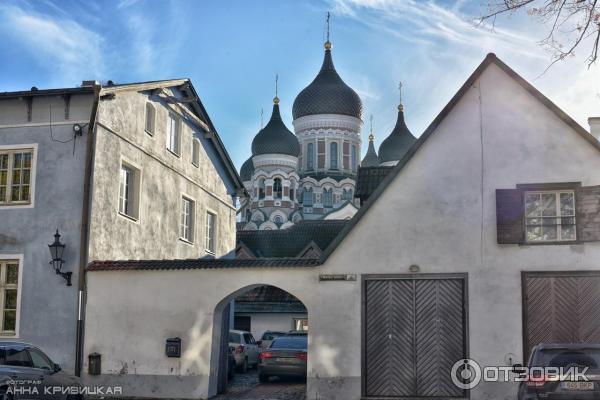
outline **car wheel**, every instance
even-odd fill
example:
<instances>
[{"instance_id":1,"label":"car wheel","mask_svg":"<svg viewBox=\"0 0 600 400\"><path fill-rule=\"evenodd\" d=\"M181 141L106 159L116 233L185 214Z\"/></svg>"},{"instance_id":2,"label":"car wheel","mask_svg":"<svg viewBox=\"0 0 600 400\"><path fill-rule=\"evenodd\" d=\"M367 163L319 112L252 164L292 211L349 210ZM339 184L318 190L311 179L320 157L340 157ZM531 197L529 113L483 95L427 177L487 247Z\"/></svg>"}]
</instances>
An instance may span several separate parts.
<instances>
[{"instance_id":1,"label":"car wheel","mask_svg":"<svg viewBox=\"0 0 600 400\"><path fill-rule=\"evenodd\" d=\"M259 374L259 382L262 383L268 383L269 379L269 376L264 374Z\"/></svg>"}]
</instances>

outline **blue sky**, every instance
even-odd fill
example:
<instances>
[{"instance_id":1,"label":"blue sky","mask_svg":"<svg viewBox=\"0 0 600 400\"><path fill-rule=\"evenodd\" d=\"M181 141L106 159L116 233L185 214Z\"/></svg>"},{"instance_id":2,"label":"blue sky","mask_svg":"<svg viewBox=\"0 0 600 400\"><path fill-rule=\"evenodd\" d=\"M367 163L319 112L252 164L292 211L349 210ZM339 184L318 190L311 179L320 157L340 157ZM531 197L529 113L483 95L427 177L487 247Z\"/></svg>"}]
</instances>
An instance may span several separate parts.
<instances>
[{"instance_id":1,"label":"blue sky","mask_svg":"<svg viewBox=\"0 0 600 400\"><path fill-rule=\"evenodd\" d=\"M252 138L259 130L261 107L267 120L270 114L274 92L274 75L279 73L282 115L291 130L291 106L296 95L314 78L322 62L325 13L331 11L331 38L335 65L342 78L361 95L364 104L365 136L363 154L366 150L369 114L373 114L377 146L391 130L395 122L399 80L403 80L407 122L414 135L418 137L489 51L495 53L588 129L587 116L600 116L600 66L587 69L583 48L575 56L543 73L552 56L536 44L545 36L547 27L537 24L525 14L498 19L495 30L475 26L473 18L485 12L487 1L339 0L300 1L294 0L213 1L155 0L86 1L70 0L4 0L0 8L0 91L76 86L86 79L111 80L120 83L186 77L190 77L238 168L249 155Z\"/></svg>"}]
</instances>

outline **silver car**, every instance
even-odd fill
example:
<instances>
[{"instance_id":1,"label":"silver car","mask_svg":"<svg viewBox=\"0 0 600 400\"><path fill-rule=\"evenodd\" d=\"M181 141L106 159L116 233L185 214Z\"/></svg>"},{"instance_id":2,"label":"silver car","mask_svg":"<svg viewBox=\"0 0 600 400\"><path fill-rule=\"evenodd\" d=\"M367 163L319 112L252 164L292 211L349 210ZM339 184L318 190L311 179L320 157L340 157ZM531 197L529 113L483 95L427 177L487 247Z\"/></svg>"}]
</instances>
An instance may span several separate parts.
<instances>
[{"instance_id":1,"label":"silver car","mask_svg":"<svg viewBox=\"0 0 600 400\"><path fill-rule=\"evenodd\" d=\"M284 377L297 377L306 378L307 372L307 334L302 335L299 334L295 335L288 335L275 338L268 349L264 351L260 354L260 361L258 365L259 382L268 382L271 376Z\"/></svg>"},{"instance_id":2,"label":"silver car","mask_svg":"<svg viewBox=\"0 0 600 400\"><path fill-rule=\"evenodd\" d=\"M231 330L229 334L229 346L235 348L233 353L235 360L236 366L240 372L246 372L248 368L256 366L258 364L259 350L259 346L250 332L237 330Z\"/></svg>"},{"instance_id":3,"label":"silver car","mask_svg":"<svg viewBox=\"0 0 600 400\"><path fill-rule=\"evenodd\" d=\"M263 351L267 349L271 344L274 339L280 336L282 336L286 334L286 332L280 331L272 331L268 330L263 333L261 340L258 343L261 351Z\"/></svg>"},{"instance_id":4,"label":"silver car","mask_svg":"<svg viewBox=\"0 0 600 400\"><path fill-rule=\"evenodd\" d=\"M72 400L80 400L86 398L81 394L83 386L79 378L62 372L60 366L56 364L44 353L38 348L30 344L19 342L0 342L0 399L10 400L17 399Z\"/></svg>"}]
</instances>

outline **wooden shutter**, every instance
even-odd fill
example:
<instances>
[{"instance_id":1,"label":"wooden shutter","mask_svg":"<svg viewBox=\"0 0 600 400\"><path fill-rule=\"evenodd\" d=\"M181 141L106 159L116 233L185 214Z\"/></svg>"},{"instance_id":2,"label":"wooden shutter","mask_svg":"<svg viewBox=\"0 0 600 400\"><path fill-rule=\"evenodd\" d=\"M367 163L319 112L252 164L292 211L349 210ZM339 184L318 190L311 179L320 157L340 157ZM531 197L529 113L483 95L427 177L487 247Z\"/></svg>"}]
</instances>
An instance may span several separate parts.
<instances>
[{"instance_id":1,"label":"wooden shutter","mask_svg":"<svg viewBox=\"0 0 600 400\"><path fill-rule=\"evenodd\" d=\"M496 189L496 206L497 228L497 243L502 244L518 244L524 242L524 203L522 190L518 189Z\"/></svg>"},{"instance_id":2,"label":"wooden shutter","mask_svg":"<svg viewBox=\"0 0 600 400\"><path fill-rule=\"evenodd\" d=\"M581 187L577 189L576 196L576 200L577 216L576 220L577 228L577 239L580 241L600 241L600 186L591 186L587 187Z\"/></svg>"}]
</instances>

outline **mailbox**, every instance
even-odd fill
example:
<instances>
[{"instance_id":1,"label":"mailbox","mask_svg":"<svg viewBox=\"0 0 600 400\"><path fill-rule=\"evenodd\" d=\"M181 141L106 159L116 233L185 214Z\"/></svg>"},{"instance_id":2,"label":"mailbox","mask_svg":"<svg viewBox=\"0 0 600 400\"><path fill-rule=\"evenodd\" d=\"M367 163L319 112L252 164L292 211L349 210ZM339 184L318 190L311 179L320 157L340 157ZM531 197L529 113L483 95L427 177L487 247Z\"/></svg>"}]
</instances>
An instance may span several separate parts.
<instances>
[{"instance_id":1,"label":"mailbox","mask_svg":"<svg viewBox=\"0 0 600 400\"><path fill-rule=\"evenodd\" d=\"M93 353L88 355L88 374L91 375L100 375L101 373L101 354L97 353Z\"/></svg>"},{"instance_id":2,"label":"mailbox","mask_svg":"<svg viewBox=\"0 0 600 400\"><path fill-rule=\"evenodd\" d=\"M166 341L166 353L167 357L174 357L179 358L181 355L181 338L177 337L173 338L168 338Z\"/></svg>"}]
</instances>

